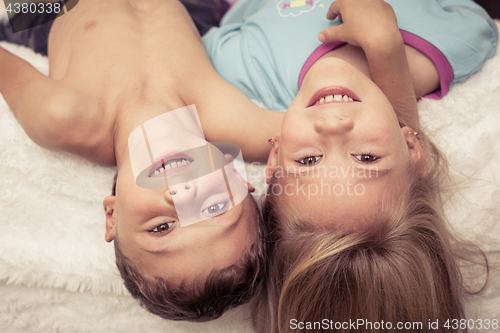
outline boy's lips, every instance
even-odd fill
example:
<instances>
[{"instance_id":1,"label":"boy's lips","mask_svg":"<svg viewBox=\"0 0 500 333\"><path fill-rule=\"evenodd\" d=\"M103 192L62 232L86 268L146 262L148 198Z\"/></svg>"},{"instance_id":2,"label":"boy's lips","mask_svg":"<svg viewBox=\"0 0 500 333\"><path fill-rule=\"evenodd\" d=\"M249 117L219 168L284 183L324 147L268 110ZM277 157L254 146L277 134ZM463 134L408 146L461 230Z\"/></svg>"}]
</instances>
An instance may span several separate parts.
<instances>
[{"instance_id":1,"label":"boy's lips","mask_svg":"<svg viewBox=\"0 0 500 333\"><path fill-rule=\"evenodd\" d=\"M340 103L361 102L357 95L350 90L346 88L342 87L327 87L319 90L312 96L307 107L310 107L318 104L329 103ZM323 101L320 102L321 98Z\"/></svg>"},{"instance_id":2,"label":"boy's lips","mask_svg":"<svg viewBox=\"0 0 500 333\"><path fill-rule=\"evenodd\" d=\"M179 173L183 171L191 165L194 160L186 154L182 152L177 152L173 153L168 153L158 158L153 165L152 165L148 174L149 177L160 177L171 176L174 174Z\"/></svg>"}]
</instances>

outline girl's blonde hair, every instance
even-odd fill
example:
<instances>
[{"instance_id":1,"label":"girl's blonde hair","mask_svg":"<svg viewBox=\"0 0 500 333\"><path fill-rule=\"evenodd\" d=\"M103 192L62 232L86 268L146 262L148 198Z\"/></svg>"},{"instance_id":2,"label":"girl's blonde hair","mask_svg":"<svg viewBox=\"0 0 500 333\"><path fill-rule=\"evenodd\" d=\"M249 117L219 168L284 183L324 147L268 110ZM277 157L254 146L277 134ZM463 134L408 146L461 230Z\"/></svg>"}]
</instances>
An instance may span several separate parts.
<instances>
[{"instance_id":1,"label":"girl's blonde hair","mask_svg":"<svg viewBox=\"0 0 500 333\"><path fill-rule=\"evenodd\" d=\"M441 153L422 132L419 137L425 153L426 175L422 177L419 163L412 164L408 171L408 185L397 199L380 201L380 210L375 214L370 229L354 232L331 231L314 228L314 221L300 218L272 189L277 179L271 181L263 212L269 230L268 249L269 265L267 286L254 305L254 324L258 332L311 332L336 331L349 332L353 326L344 325L359 319L372 323L356 327L355 332L388 331L387 322L391 323L393 331L437 331L429 328L429 323L439 320L439 331L455 331L442 327L446 320L465 318L460 296L466 291L454 254L457 243L449 231L441 209L440 189L442 181L448 177L447 164ZM397 323L417 323L410 328L397 329ZM301 322L310 324L311 329L296 329ZM386 324L384 329L379 326L383 320Z\"/></svg>"}]
</instances>

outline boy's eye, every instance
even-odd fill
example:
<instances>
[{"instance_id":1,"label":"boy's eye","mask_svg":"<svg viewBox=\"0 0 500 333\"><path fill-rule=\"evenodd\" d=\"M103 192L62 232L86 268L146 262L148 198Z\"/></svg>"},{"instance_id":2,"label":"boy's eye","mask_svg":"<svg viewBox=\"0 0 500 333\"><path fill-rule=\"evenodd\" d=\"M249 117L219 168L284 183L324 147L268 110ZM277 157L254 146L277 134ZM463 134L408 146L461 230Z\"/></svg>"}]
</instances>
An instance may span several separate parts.
<instances>
[{"instance_id":1,"label":"boy's eye","mask_svg":"<svg viewBox=\"0 0 500 333\"><path fill-rule=\"evenodd\" d=\"M214 204L203 210L202 209L202 213L209 215L216 215L221 214L224 208L227 204L227 202L223 203L220 203Z\"/></svg>"},{"instance_id":2,"label":"boy's eye","mask_svg":"<svg viewBox=\"0 0 500 333\"><path fill-rule=\"evenodd\" d=\"M150 230L150 232L155 233L162 233L167 231L170 230L175 222L167 222L169 223L164 223L157 226L154 229Z\"/></svg>"},{"instance_id":3,"label":"boy's eye","mask_svg":"<svg viewBox=\"0 0 500 333\"><path fill-rule=\"evenodd\" d=\"M296 161L300 164L307 166L313 165L317 163L321 158L323 156L308 156Z\"/></svg>"},{"instance_id":4,"label":"boy's eye","mask_svg":"<svg viewBox=\"0 0 500 333\"><path fill-rule=\"evenodd\" d=\"M361 162L364 163L371 163L379 159L380 158L375 156L368 153L364 154L356 155L352 155Z\"/></svg>"}]
</instances>

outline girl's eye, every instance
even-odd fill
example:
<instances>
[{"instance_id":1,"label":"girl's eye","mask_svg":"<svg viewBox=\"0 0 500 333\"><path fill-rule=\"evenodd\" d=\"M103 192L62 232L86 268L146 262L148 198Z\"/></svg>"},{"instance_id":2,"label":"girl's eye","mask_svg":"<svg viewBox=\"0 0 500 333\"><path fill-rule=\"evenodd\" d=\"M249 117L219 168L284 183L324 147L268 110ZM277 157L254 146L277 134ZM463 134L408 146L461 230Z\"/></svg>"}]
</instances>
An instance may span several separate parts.
<instances>
[{"instance_id":1,"label":"girl's eye","mask_svg":"<svg viewBox=\"0 0 500 333\"><path fill-rule=\"evenodd\" d=\"M210 206L202 211L202 213L209 215L218 215L222 213L224 208L227 204L227 202L223 203L218 203Z\"/></svg>"},{"instance_id":2,"label":"girl's eye","mask_svg":"<svg viewBox=\"0 0 500 333\"><path fill-rule=\"evenodd\" d=\"M157 226L154 229L150 230L150 232L155 233L163 233L169 231L172 227L175 222L167 222L169 223L164 223Z\"/></svg>"},{"instance_id":3,"label":"girl's eye","mask_svg":"<svg viewBox=\"0 0 500 333\"><path fill-rule=\"evenodd\" d=\"M352 155L361 162L364 163L370 163L374 162L380 158L375 156L368 153L363 153L365 154L356 155Z\"/></svg>"},{"instance_id":4,"label":"girl's eye","mask_svg":"<svg viewBox=\"0 0 500 333\"><path fill-rule=\"evenodd\" d=\"M307 156L297 161L299 164L307 166L313 165L317 163L321 158L323 156Z\"/></svg>"}]
</instances>

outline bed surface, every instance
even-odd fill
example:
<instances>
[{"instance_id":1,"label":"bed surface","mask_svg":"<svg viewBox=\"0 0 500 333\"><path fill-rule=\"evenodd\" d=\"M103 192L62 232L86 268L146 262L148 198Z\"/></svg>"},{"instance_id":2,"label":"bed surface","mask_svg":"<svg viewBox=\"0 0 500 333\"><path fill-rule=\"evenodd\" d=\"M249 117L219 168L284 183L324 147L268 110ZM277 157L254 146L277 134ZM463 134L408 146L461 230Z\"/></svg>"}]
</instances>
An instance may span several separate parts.
<instances>
[{"instance_id":1,"label":"bed surface","mask_svg":"<svg viewBox=\"0 0 500 333\"><path fill-rule=\"evenodd\" d=\"M202 324L166 321L144 311L125 289L114 262L113 244L104 242L104 214L101 200L110 193L115 169L99 167L80 158L63 153L52 152L39 147L27 137L0 95L0 331L5 333L24 332L228 332L251 332L248 307L244 306L228 312L218 320ZM422 100L419 106L423 127L448 157L454 176L461 181L456 192L447 199L445 208L449 219L458 232L480 246L494 258L499 259L500 239L500 55L486 62L482 71L463 84L459 84L442 100ZM497 274L493 274L489 289L481 296L468 299L467 308L468 318L500 319L500 283ZM2 46L27 60L44 73L48 72L48 60L26 48L2 42ZM257 187L256 195L264 192L263 168L247 168L248 177Z\"/></svg>"}]
</instances>

